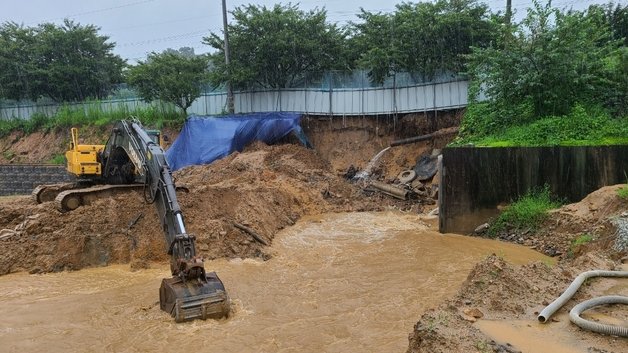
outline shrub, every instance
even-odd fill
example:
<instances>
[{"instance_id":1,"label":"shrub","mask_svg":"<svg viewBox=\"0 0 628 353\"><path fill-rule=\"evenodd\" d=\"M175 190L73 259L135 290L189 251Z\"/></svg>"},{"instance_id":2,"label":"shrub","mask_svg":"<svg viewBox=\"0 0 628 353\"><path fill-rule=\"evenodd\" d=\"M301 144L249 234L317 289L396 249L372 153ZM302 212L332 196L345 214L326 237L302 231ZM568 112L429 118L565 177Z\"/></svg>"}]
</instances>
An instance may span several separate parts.
<instances>
[{"instance_id":1,"label":"shrub","mask_svg":"<svg viewBox=\"0 0 628 353\"><path fill-rule=\"evenodd\" d=\"M487 126L487 122L492 121L489 110L478 107L487 103L482 103L468 109L461 127L461 137L451 145L460 145L471 143L480 146L502 147L507 146L545 146L568 145L597 145L628 144L628 117L612 118L606 110L595 106L586 106L578 103L567 115L559 116L547 116L530 123L500 128L496 121Z\"/></svg>"},{"instance_id":2,"label":"shrub","mask_svg":"<svg viewBox=\"0 0 628 353\"><path fill-rule=\"evenodd\" d=\"M489 235L494 236L503 231L508 229L523 230L534 230L546 219L548 210L556 208L560 206L560 202L553 200L550 194L549 187L547 186L531 190L522 196L515 202L508 206L499 216L489 229Z\"/></svg>"}]
</instances>

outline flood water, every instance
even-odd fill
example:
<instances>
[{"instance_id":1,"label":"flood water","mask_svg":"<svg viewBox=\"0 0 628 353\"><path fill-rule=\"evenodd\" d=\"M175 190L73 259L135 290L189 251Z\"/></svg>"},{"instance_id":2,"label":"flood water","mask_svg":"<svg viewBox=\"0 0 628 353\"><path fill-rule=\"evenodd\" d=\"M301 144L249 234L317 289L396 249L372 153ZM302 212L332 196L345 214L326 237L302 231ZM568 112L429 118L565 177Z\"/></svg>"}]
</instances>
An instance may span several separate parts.
<instances>
[{"instance_id":1,"label":"flood water","mask_svg":"<svg viewBox=\"0 0 628 353\"><path fill-rule=\"evenodd\" d=\"M274 257L266 262L255 260L219 260L206 263L206 268L219 274L233 301L233 315L228 319L217 321L198 321L176 324L169 315L159 310L158 293L161 278L169 276L168 264L157 264L151 269L130 273L127 264L69 272L35 275L20 273L0 277L0 352L291 352L405 352L413 326L425 310L438 304L455 293L475 263L491 253L495 253L514 263L545 259L542 255L521 246L483 239L441 234L432 231L415 215L393 212L371 213L333 214L304 219L276 236L272 249Z\"/></svg>"}]
</instances>

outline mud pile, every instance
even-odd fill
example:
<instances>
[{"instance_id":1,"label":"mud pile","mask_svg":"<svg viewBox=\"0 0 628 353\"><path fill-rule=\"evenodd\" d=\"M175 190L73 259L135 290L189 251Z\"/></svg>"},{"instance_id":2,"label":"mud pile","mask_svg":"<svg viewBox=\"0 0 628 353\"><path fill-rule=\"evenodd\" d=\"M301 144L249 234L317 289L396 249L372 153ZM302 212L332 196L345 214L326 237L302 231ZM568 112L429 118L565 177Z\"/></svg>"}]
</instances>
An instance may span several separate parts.
<instances>
[{"instance_id":1,"label":"mud pile","mask_svg":"<svg viewBox=\"0 0 628 353\"><path fill-rule=\"evenodd\" d=\"M480 320L494 320L505 326L514 320L521 320L531 333L536 329L538 312L559 296L579 273L593 269L618 270L622 267L617 260L628 255L626 250L618 251L615 245L618 235L613 220L626 217L625 212L628 208L628 202L618 197L617 190L622 185L616 185L595 191L580 202L564 206L553 212L550 218L537 233L529 233L525 239L525 243L540 248L552 246L563 254L556 265L540 262L522 266L513 266L494 254L476 265L456 295L436 308L426 312L417 323L410 337L408 352L520 352L520 350L503 342L496 342L484 334L474 323ZM613 339L582 330L568 323L568 318L564 317L555 321L566 320L559 328L573 342L580 342L587 352L624 352L626 347L625 341ZM614 292L623 287L611 282L600 285L602 280L595 280L594 284L581 287L577 294L558 313L563 315L577 303L595 296L614 294L628 294ZM607 310L610 316L623 320L628 319L625 310L620 306ZM584 234L594 235L594 239L585 244L578 245L573 241ZM545 334L551 329L545 326Z\"/></svg>"},{"instance_id":2,"label":"mud pile","mask_svg":"<svg viewBox=\"0 0 628 353\"><path fill-rule=\"evenodd\" d=\"M626 184L620 184L601 188L593 192L579 202L566 205L549 212L549 216L537 231L509 232L500 235L501 239L529 246L550 256L572 257L586 251L586 248L602 250L607 249L612 249L617 230L616 219L621 217L622 212L628 211L628 200L623 199L618 196L618 190ZM589 240L595 240L591 244Z\"/></svg>"},{"instance_id":3,"label":"mud pile","mask_svg":"<svg viewBox=\"0 0 628 353\"><path fill-rule=\"evenodd\" d=\"M303 215L329 212L379 210L382 203L365 198L357 187L331 172L331 167L313 151L294 145L269 146L257 144L242 153L236 153L211 165L189 167L175 173L177 183L186 185L190 192L177 194L183 211L188 233L197 236L197 249L206 258L229 257L270 257L262 244L248 233L237 228L236 223L249 229L270 245L276 231L292 224ZM92 204L64 214L57 211L52 203L36 205L27 197L18 197L0 202L0 229L6 229L0 239L0 275L18 271L43 272L79 269L84 267L131 262L133 267L143 267L151 261L167 260L163 233L153 205L145 204L141 192L130 191L110 198L99 200Z\"/></svg>"}]
</instances>

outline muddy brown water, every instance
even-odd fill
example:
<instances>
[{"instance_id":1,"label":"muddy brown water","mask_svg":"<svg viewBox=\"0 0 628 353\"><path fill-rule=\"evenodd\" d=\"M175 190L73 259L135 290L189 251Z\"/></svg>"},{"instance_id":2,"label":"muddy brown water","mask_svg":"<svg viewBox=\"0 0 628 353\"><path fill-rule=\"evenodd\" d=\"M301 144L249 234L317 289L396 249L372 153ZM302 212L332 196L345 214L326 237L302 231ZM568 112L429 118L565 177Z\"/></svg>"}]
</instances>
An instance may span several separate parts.
<instances>
[{"instance_id":1,"label":"muddy brown water","mask_svg":"<svg viewBox=\"0 0 628 353\"><path fill-rule=\"evenodd\" d=\"M394 212L333 214L304 219L276 236L272 249L275 257L265 262L249 259L208 261L206 267L218 272L233 300L233 315L228 319L217 321L199 321L177 324L158 308L158 289L161 278L169 275L167 264L156 264L150 269L130 273L127 264L69 272L34 275L19 273L0 277L0 349L4 352L341 352L405 352L409 334L422 313L455 293L475 263L493 252L516 264L547 259L540 254L521 246L490 240L452 235L442 235L428 229L418 216Z\"/></svg>"}]
</instances>

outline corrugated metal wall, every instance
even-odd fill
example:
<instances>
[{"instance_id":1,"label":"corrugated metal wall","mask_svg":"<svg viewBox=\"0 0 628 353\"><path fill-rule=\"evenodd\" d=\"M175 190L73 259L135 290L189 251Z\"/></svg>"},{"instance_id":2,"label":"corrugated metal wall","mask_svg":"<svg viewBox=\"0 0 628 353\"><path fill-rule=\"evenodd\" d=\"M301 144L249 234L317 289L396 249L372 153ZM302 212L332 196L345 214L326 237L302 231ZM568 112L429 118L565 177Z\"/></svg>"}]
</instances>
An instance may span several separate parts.
<instances>
[{"instance_id":1,"label":"corrugated metal wall","mask_svg":"<svg viewBox=\"0 0 628 353\"><path fill-rule=\"evenodd\" d=\"M395 88L389 87L365 88L320 89L306 88L238 92L234 94L235 113L244 113L278 111L287 111L321 115L325 114L346 116L357 115L376 115L441 110L464 107L467 103L468 81L459 80L447 82L420 84ZM226 112L226 92L206 93L197 99L187 111L192 114L207 115L217 115ZM27 119L37 112L52 116L60 107L57 105L31 105L24 105L0 107L0 120L15 117ZM103 110L113 110L125 107L131 110L139 106L144 107L150 105L137 98L102 101L98 103ZM94 102L84 104L80 103L69 104L76 109L94 107Z\"/></svg>"}]
</instances>

